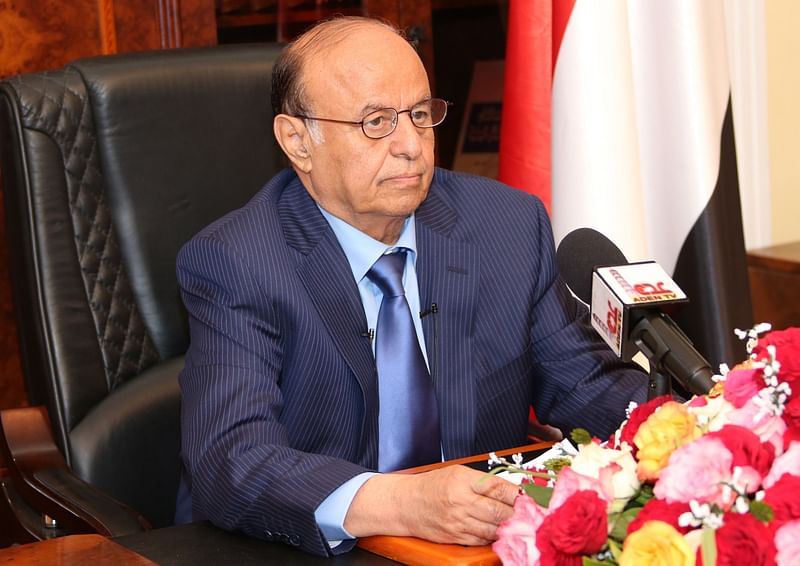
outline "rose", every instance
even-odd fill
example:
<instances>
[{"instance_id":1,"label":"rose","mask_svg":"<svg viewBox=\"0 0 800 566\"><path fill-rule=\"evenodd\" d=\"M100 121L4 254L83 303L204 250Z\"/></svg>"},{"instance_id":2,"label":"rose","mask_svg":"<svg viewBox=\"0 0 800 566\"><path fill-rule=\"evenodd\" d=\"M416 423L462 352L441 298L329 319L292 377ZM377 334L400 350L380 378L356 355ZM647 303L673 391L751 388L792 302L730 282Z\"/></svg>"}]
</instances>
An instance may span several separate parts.
<instances>
[{"instance_id":1,"label":"rose","mask_svg":"<svg viewBox=\"0 0 800 566\"><path fill-rule=\"evenodd\" d=\"M766 490L763 501L769 505L773 511L773 519L770 524L773 529L777 529L785 523L794 520L800 519L800 497L797 496L800 491L800 477L787 474L785 474Z\"/></svg>"},{"instance_id":2,"label":"rose","mask_svg":"<svg viewBox=\"0 0 800 566\"><path fill-rule=\"evenodd\" d=\"M773 463L775 451L772 444L764 443L751 431L740 426L734 425L727 425L718 431L707 434L704 438L718 438L733 455L732 466L742 468L739 484L745 486L748 493L753 493L758 490L763 478L767 475Z\"/></svg>"},{"instance_id":3,"label":"rose","mask_svg":"<svg viewBox=\"0 0 800 566\"><path fill-rule=\"evenodd\" d=\"M731 482L733 456L721 440L705 436L676 450L670 457L668 465L662 470L654 489L654 495L669 502L679 502L688 503L693 500L703 503L714 503L726 509L733 501L734 494L724 486Z\"/></svg>"},{"instance_id":4,"label":"rose","mask_svg":"<svg viewBox=\"0 0 800 566\"><path fill-rule=\"evenodd\" d=\"M579 446L578 453L573 459L571 465L572 470L582 475L599 479L602 470L608 468L611 472L614 502L611 511L621 511L628 500L636 494L640 487L640 483L636 474L636 462L631 454L631 447L626 444L617 450L603 448L596 443L593 442Z\"/></svg>"},{"instance_id":5,"label":"rose","mask_svg":"<svg viewBox=\"0 0 800 566\"><path fill-rule=\"evenodd\" d=\"M557 564L571 563L574 556L576 564L581 565L581 556L599 552L606 542L608 529L607 503L596 491L582 490L572 494L557 510L552 510L544 519L537 533L536 542L541 552L541 559L544 564L559 563Z\"/></svg>"},{"instance_id":6,"label":"rose","mask_svg":"<svg viewBox=\"0 0 800 566\"><path fill-rule=\"evenodd\" d=\"M574 493L584 490L589 490L594 491L609 505L613 502L614 496L612 477L613 471L608 467L600 470L599 477L595 478L578 473L570 467L565 467L559 473L549 504L549 509L551 512L558 508L568 500Z\"/></svg>"},{"instance_id":7,"label":"rose","mask_svg":"<svg viewBox=\"0 0 800 566\"><path fill-rule=\"evenodd\" d=\"M642 566L667 564L675 566L692 566L696 561L692 550L680 534L670 524L655 520L646 522L642 527L627 537L624 542L623 551L620 558L619 566Z\"/></svg>"},{"instance_id":8,"label":"rose","mask_svg":"<svg viewBox=\"0 0 800 566\"><path fill-rule=\"evenodd\" d=\"M498 527L497 532L498 539L492 544L492 549L500 558L504 564L534 565L539 563L540 552L536 544L536 534L545 516L547 511L541 507L531 498L523 493L515 498L513 515Z\"/></svg>"},{"instance_id":9,"label":"rose","mask_svg":"<svg viewBox=\"0 0 800 566\"><path fill-rule=\"evenodd\" d=\"M633 440L640 427L658 407L672 400L670 395L664 395L655 398L643 404L636 407L631 413L628 419L622 425L618 434L619 438L610 443L616 448L620 446L623 442L627 442L633 449L633 456L636 456L637 449L634 444Z\"/></svg>"},{"instance_id":10,"label":"rose","mask_svg":"<svg viewBox=\"0 0 800 566\"><path fill-rule=\"evenodd\" d=\"M774 539L774 544L777 549L776 560L777 566L786 566L797 565L797 560L800 555L800 520L795 520L782 525L776 532Z\"/></svg>"},{"instance_id":11,"label":"rose","mask_svg":"<svg viewBox=\"0 0 800 566\"><path fill-rule=\"evenodd\" d=\"M796 395L791 401L787 403L784 409L783 418L788 428L800 428L800 395Z\"/></svg>"},{"instance_id":12,"label":"rose","mask_svg":"<svg viewBox=\"0 0 800 566\"><path fill-rule=\"evenodd\" d=\"M670 525L683 535L693 529L689 526L681 527L678 523L679 516L691 510L687 503L677 502L671 503L662 499L652 498L641 509L632 522L628 525L627 532L628 535L640 529L643 525L649 521L660 521Z\"/></svg>"},{"instance_id":13,"label":"rose","mask_svg":"<svg viewBox=\"0 0 800 566\"><path fill-rule=\"evenodd\" d=\"M784 433L784 450L787 451L793 442L800 443L800 425L786 430Z\"/></svg>"},{"instance_id":14,"label":"rose","mask_svg":"<svg viewBox=\"0 0 800 566\"><path fill-rule=\"evenodd\" d=\"M669 401L658 408L639 428L634 438L634 443L639 450L637 455L638 459L637 474L640 480L644 481L657 479L661 470L667 463L672 452L677 448L693 440L699 436L701 432L695 427L696 419L685 406L673 401Z\"/></svg>"},{"instance_id":15,"label":"rose","mask_svg":"<svg viewBox=\"0 0 800 566\"><path fill-rule=\"evenodd\" d=\"M720 429L728 423L728 415L736 409L731 403L725 400L723 396L718 396L714 397L694 397L687 405L689 412L695 416L700 427L705 431L715 431Z\"/></svg>"},{"instance_id":16,"label":"rose","mask_svg":"<svg viewBox=\"0 0 800 566\"><path fill-rule=\"evenodd\" d=\"M743 407L746 402L757 394L759 390L765 386L762 370L759 368L732 369L725 377L723 394L725 399L737 408Z\"/></svg>"},{"instance_id":17,"label":"rose","mask_svg":"<svg viewBox=\"0 0 800 566\"><path fill-rule=\"evenodd\" d=\"M785 474L790 474L796 476L800 476L800 442L793 442L783 454L775 459L771 469L764 479L763 484L764 488L769 488Z\"/></svg>"},{"instance_id":18,"label":"rose","mask_svg":"<svg viewBox=\"0 0 800 566\"><path fill-rule=\"evenodd\" d=\"M731 412L728 416L728 420L729 424L739 425L752 431L764 442L769 442L774 446L776 455L782 453L784 449L783 444L783 434L786 429L786 424L780 416L776 415L765 409L759 404L759 400L757 397L751 399L742 407Z\"/></svg>"},{"instance_id":19,"label":"rose","mask_svg":"<svg viewBox=\"0 0 800 566\"><path fill-rule=\"evenodd\" d=\"M723 516L724 524L715 533L717 552L716 566L759 565L771 564L775 551L769 529L749 513L742 514L736 513L728 513ZM697 566L703 565L702 550L697 549Z\"/></svg>"},{"instance_id":20,"label":"rose","mask_svg":"<svg viewBox=\"0 0 800 566\"><path fill-rule=\"evenodd\" d=\"M792 387L792 397L798 396L800 387L800 328L789 328L782 331L772 331L760 339L752 352L758 360L765 361L769 359L767 348L770 344L775 346L776 358L780 365L778 376L779 381L788 382Z\"/></svg>"}]
</instances>

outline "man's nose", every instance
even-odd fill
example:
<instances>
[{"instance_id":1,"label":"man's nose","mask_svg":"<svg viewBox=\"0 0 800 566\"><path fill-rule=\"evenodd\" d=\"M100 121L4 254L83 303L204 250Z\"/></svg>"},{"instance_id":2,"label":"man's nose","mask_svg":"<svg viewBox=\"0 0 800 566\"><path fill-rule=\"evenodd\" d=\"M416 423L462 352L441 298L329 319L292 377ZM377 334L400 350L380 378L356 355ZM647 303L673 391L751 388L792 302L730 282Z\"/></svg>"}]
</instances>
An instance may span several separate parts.
<instances>
[{"instance_id":1,"label":"man's nose","mask_svg":"<svg viewBox=\"0 0 800 566\"><path fill-rule=\"evenodd\" d=\"M395 130L391 135L391 151L393 155L402 156L412 159L418 158L422 150L422 136L427 133L425 129L416 127L411 119L410 112L406 111L398 114L398 122Z\"/></svg>"}]
</instances>

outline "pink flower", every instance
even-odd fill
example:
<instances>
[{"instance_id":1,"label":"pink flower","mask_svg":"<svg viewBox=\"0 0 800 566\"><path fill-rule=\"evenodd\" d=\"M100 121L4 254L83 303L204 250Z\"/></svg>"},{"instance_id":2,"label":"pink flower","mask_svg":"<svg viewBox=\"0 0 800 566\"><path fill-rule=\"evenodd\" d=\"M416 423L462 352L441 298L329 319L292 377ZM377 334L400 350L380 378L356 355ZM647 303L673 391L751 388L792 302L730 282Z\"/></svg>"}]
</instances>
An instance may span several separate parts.
<instances>
[{"instance_id":1,"label":"pink flower","mask_svg":"<svg viewBox=\"0 0 800 566\"><path fill-rule=\"evenodd\" d=\"M725 378L724 387L724 398L737 408L741 408L765 386L761 369L759 368L748 368L746 369L734 369L729 372Z\"/></svg>"},{"instance_id":2,"label":"pink flower","mask_svg":"<svg viewBox=\"0 0 800 566\"><path fill-rule=\"evenodd\" d=\"M569 467L566 467L561 470L557 478L556 483L549 505L549 511L552 512L566 502L577 491L590 490L594 491L610 505L614 500L613 471L609 465L599 471L599 479L594 478L577 473Z\"/></svg>"},{"instance_id":3,"label":"pink flower","mask_svg":"<svg viewBox=\"0 0 800 566\"><path fill-rule=\"evenodd\" d=\"M788 474L800 477L800 442L792 442L787 451L777 458L775 460L769 472L763 481L764 488L769 488L777 482L784 474Z\"/></svg>"},{"instance_id":4,"label":"pink flower","mask_svg":"<svg viewBox=\"0 0 800 566\"><path fill-rule=\"evenodd\" d=\"M728 424L739 425L752 431L760 438L762 442L769 442L774 446L776 455L783 453L783 441L782 436L786 429L786 424L782 418L773 414L758 404L755 399L751 399L744 406L729 413L728 418Z\"/></svg>"},{"instance_id":5,"label":"pink flower","mask_svg":"<svg viewBox=\"0 0 800 566\"><path fill-rule=\"evenodd\" d=\"M733 456L721 440L715 438L701 437L700 439L679 448L672 454L666 467L662 470L654 489L655 496L670 502L679 502L688 503L693 500L703 503L716 503L725 509L732 501L731 495L723 484L731 482Z\"/></svg>"},{"instance_id":6,"label":"pink flower","mask_svg":"<svg viewBox=\"0 0 800 566\"><path fill-rule=\"evenodd\" d=\"M708 434L707 438L716 438L722 441L733 457L732 466L741 468L741 474L738 483L746 488L748 493L756 492L773 464L774 456L774 448L772 444L762 442L753 432L740 426L734 425L726 425L719 430Z\"/></svg>"},{"instance_id":7,"label":"pink flower","mask_svg":"<svg viewBox=\"0 0 800 566\"><path fill-rule=\"evenodd\" d=\"M786 523L777 530L774 539L774 544L777 549L776 560L777 566L789 566L798 564L798 556L800 556L800 520L794 520Z\"/></svg>"},{"instance_id":8,"label":"pink flower","mask_svg":"<svg viewBox=\"0 0 800 566\"><path fill-rule=\"evenodd\" d=\"M525 494L520 494L515 498L513 515L498 527L497 531L498 539L492 544L492 549L500 558L504 565L529 565L534 566L539 565L540 551L536 544L536 534L548 511L535 503L533 499Z\"/></svg>"}]
</instances>

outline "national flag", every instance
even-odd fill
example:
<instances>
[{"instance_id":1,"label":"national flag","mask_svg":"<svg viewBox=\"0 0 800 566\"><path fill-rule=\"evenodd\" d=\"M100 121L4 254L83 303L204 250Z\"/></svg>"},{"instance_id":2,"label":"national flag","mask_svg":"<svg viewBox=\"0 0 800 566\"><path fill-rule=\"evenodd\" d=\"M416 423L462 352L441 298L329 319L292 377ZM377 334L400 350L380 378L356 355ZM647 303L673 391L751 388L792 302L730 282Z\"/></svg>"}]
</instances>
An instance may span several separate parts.
<instances>
[{"instance_id":1,"label":"national flag","mask_svg":"<svg viewBox=\"0 0 800 566\"><path fill-rule=\"evenodd\" d=\"M599 230L619 245L629 260L654 258L668 271L689 296L691 301L675 318L711 364L741 360L744 351L732 329L750 327L752 321L736 161L727 45L729 41L723 0L651 2L616 0L556 0L512 1L510 20L521 5L551 14L554 46L552 89L552 217L557 242L574 228L586 226ZM501 175L508 143L504 113L501 147ZM507 61L506 75L511 81L518 71ZM503 104L518 104L507 91ZM559 28L563 27L563 38L558 42Z\"/></svg>"}]
</instances>

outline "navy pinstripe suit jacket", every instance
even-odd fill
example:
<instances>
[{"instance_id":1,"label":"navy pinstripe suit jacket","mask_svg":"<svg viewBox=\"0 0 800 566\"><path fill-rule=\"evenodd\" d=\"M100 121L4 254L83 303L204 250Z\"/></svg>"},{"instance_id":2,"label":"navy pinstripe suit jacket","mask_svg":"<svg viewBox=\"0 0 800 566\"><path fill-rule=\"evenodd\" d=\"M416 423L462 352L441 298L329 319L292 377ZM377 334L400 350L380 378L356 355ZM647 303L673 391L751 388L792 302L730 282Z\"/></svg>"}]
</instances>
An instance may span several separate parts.
<instances>
[{"instance_id":1,"label":"navy pinstripe suit jacket","mask_svg":"<svg viewBox=\"0 0 800 566\"><path fill-rule=\"evenodd\" d=\"M329 552L314 520L314 510L329 493L356 474L377 467L379 405L376 370L358 290L344 254L327 223L293 172L287 170L274 177L249 203L206 228L184 247L177 261L182 297L190 315L191 344L180 380L182 391L182 454L191 488L195 516L205 516L223 528L240 530L257 537L287 541L319 554ZM571 297L557 274L552 233L546 212L540 200L490 180L436 169L429 196L416 212L417 266L421 305L437 304L438 312L423 317L423 329L440 410L442 449L448 459L525 443L529 403L543 421L567 429L580 425L604 437L621 422L629 399L645 399L646 376L618 362L589 326L586 310Z\"/></svg>"}]
</instances>

